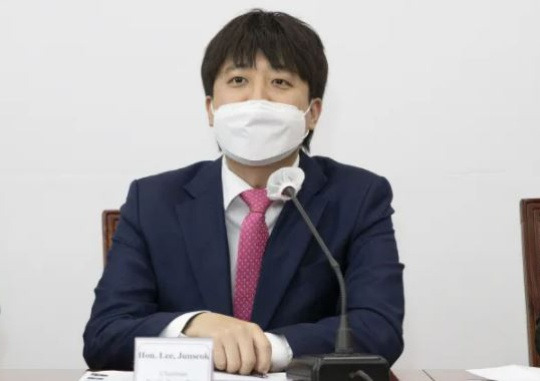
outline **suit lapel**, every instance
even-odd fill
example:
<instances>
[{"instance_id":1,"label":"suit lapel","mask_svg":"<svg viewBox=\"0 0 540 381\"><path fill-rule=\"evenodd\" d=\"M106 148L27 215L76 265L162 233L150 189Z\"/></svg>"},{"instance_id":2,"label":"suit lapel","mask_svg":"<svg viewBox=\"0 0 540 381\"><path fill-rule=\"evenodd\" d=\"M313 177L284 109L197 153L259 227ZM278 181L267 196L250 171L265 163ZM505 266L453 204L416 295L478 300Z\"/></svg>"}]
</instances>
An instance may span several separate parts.
<instances>
[{"instance_id":1,"label":"suit lapel","mask_svg":"<svg viewBox=\"0 0 540 381\"><path fill-rule=\"evenodd\" d=\"M289 284L292 280L312 238L311 233L292 202L287 202L281 213L269 239L264 257L252 314L252 321L258 324L265 330L275 312ZM317 163L305 154L301 154L300 166L307 175L298 197L315 226L322 215L327 202L325 198L321 196L314 197L326 182L326 178Z\"/></svg>"},{"instance_id":2,"label":"suit lapel","mask_svg":"<svg viewBox=\"0 0 540 381\"><path fill-rule=\"evenodd\" d=\"M216 160L203 168L192 181L185 186L185 190L190 194L191 198L177 205L176 210L183 234L188 255L199 290L208 309L214 312L231 315L232 309L230 278L230 269L223 203L223 197L221 175L221 160Z\"/></svg>"}]
</instances>

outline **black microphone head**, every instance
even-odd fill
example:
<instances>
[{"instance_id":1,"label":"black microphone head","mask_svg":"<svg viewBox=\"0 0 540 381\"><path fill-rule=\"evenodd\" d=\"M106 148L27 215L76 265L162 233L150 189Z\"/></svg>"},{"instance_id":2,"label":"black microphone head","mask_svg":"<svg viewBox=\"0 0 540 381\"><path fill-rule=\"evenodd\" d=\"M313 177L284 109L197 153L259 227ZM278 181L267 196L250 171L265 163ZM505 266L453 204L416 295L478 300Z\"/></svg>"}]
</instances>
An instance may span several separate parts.
<instances>
[{"instance_id":1,"label":"black microphone head","mask_svg":"<svg viewBox=\"0 0 540 381\"><path fill-rule=\"evenodd\" d=\"M305 177L305 175L302 169L298 167L283 167L271 174L267 182L267 195L269 199L287 201L296 195L300 190Z\"/></svg>"},{"instance_id":2,"label":"black microphone head","mask_svg":"<svg viewBox=\"0 0 540 381\"><path fill-rule=\"evenodd\" d=\"M297 193L295 188L291 186L287 186L283 189L282 194L282 195L287 197L292 198L296 196L296 192Z\"/></svg>"}]
</instances>

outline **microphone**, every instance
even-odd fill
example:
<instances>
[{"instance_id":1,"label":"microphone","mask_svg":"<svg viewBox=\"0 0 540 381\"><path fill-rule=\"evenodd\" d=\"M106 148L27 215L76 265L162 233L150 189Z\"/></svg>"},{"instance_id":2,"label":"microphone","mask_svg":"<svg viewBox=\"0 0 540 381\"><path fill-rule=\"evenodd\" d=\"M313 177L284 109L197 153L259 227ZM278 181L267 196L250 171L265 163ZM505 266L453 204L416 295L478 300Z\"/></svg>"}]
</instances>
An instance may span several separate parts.
<instances>
[{"instance_id":1,"label":"microphone","mask_svg":"<svg viewBox=\"0 0 540 381\"><path fill-rule=\"evenodd\" d=\"M347 298L344 278L338 262L334 258L303 207L297 198L297 194L300 190L305 177L303 170L297 167L283 167L271 174L267 183L267 195L269 199L286 201L291 200L300 214L321 248L334 272L338 281L340 292L340 320L335 343L335 353L329 354L304 356L293 359L287 370L287 377L294 381L328 381L351 380L376 381L389 381L389 364L383 357L375 355L354 353L352 342L352 332L349 326L347 312Z\"/></svg>"}]
</instances>

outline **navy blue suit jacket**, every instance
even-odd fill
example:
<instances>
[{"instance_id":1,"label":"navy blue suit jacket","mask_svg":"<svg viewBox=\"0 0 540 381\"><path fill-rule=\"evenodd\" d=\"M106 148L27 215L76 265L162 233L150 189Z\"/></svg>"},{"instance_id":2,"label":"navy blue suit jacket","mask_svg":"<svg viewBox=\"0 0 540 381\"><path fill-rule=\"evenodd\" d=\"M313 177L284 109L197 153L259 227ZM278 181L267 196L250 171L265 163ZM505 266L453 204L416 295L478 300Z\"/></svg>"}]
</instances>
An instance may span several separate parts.
<instances>
[{"instance_id":1,"label":"navy blue suit jacket","mask_svg":"<svg viewBox=\"0 0 540 381\"><path fill-rule=\"evenodd\" d=\"M121 217L102 277L95 290L96 297L84 335L84 356L89 366L95 369L132 369L135 337L157 336L175 318L185 312L203 310L232 315L232 304L228 247L224 215L221 175L221 159L211 162L203 162L178 170L134 181L121 211ZM301 155L300 166L305 172L306 178L298 197L344 272L348 291L348 312L357 351L380 354L393 364L403 350L402 329L404 302L402 274L403 266L399 261L391 218L391 187L385 179L365 170L340 164L328 158ZM285 336L295 355L329 353L333 351L338 321L339 294L337 281L325 257L292 203L288 202L284 206L268 241L254 303L252 320L264 330Z\"/></svg>"}]
</instances>

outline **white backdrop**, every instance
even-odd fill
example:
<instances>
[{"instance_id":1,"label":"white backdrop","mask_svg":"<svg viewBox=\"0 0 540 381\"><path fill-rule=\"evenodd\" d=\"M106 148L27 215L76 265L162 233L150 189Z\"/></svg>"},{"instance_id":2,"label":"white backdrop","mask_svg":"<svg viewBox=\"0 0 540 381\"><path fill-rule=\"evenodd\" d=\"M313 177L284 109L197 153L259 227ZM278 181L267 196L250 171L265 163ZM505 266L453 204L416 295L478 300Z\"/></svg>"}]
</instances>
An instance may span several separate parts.
<instances>
[{"instance_id":1,"label":"white backdrop","mask_svg":"<svg viewBox=\"0 0 540 381\"><path fill-rule=\"evenodd\" d=\"M525 313L518 204L520 199L540 195L540 1L323 1L301 0L187 2L175 1L40 1L0 0L0 307L0 368L83 368L81 335L93 300L93 289L102 271L100 211L121 206L131 180L219 155L204 114L204 97L199 72L204 47L227 20L253 7L287 11L315 26L326 46L330 72L323 115L312 144L312 152L369 169L389 178L394 190L395 223L402 262L406 264L405 280L406 292L405 350L396 368L465 368L527 363Z\"/></svg>"}]
</instances>

